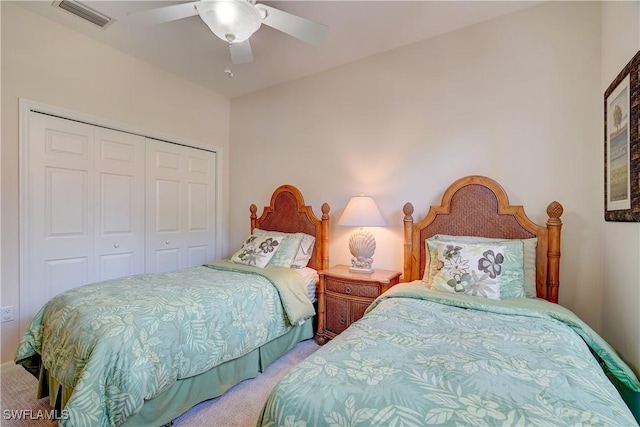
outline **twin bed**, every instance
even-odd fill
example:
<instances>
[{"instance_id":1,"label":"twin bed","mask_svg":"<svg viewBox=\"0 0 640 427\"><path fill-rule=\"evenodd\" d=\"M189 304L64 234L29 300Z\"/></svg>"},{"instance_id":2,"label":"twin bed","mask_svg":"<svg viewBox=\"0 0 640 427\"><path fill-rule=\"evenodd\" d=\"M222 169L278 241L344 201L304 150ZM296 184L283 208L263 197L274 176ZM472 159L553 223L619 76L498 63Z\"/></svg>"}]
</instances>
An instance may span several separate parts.
<instances>
[{"instance_id":1,"label":"twin bed","mask_svg":"<svg viewBox=\"0 0 640 427\"><path fill-rule=\"evenodd\" d=\"M274 389L257 424L267 426L378 425L633 425L638 424L609 378L633 395L640 392L640 384L631 370L601 338L571 312L557 305L562 205L554 201L547 209L549 217L544 227L529 220L522 207L510 205L504 189L492 179L472 175L456 181L445 191L441 206L431 207L425 218L414 224L412 204L404 205L404 283L394 286L371 305L364 317L290 371ZM39 314L18 349L17 361L38 372L40 396L51 395L51 403L67 410L61 425L163 425L202 400L217 396L235 384L256 374L301 340L312 337L308 298L293 290L293 299L277 299L287 291L269 285L278 277L265 278L267 284L249 284L247 276L257 276L254 270L281 270L296 275L295 269L259 268L233 264L231 270L215 263L185 272L129 278L98 286L113 289L103 300L113 299L112 311L89 321L79 321L108 338L103 342L87 332L91 344L74 343L65 331L81 317L70 308L99 306L92 296L94 284L83 288L80 302L63 307L57 296ZM314 235L315 245L307 267L317 271L329 267L329 205L322 205L322 219L317 219L295 187L279 186L259 219L255 205L251 207L251 229ZM143 295L129 292L148 281L165 304L145 306L142 315L125 311L130 306L139 312ZM209 304L199 300L193 288L216 288L212 299L224 301L224 319L214 317ZM187 311L197 314L177 339L157 335L158 323L169 323L177 329L188 320ZM107 354L96 363L108 369L92 369L93 360L76 357L66 365L56 363L66 352ZM128 368L118 350L132 340L134 365ZM254 232L246 243L259 241L266 250L275 243ZM234 256L263 263L253 251L240 251ZM222 274L227 284L211 283L203 275ZM169 362L161 360L159 346L169 348ZM142 375L152 367L161 374ZM225 304L239 296L239 306ZM102 327L107 318L115 323Z\"/></svg>"},{"instance_id":2,"label":"twin bed","mask_svg":"<svg viewBox=\"0 0 640 427\"><path fill-rule=\"evenodd\" d=\"M221 261L167 273L134 276L83 286L56 296L42 308L21 340L15 359L39 378L38 398L49 396L51 405L57 409L61 426L158 426L168 423L199 402L218 396L239 382L254 377L299 342L313 337L312 317L315 313L313 302L318 271L329 266L329 205L323 204L321 218L317 218L296 187L285 185L276 189L260 218L255 205L251 205L251 234L236 255L237 262ZM278 263L255 267L270 256L275 260L275 254L279 254ZM297 261L299 268L288 268Z\"/></svg>"},{"instance_id":3,"label":"twin bed","mask_svg":"<svg viewBox=\"0 0 640 427\"><path fill-rule=\"evenodd\" d=\"M391 288L371 305L364 317L291 370L274 389L264 407L258 426L315 426L534 425L637 425L637 421L604 371L608 371L629 393L640 393L640 384L631 370L601 338L571 312L557 305L562 205L556 202L549 204L547 226L539 226L528 218L521 206L510 206L506 193L498 183L485 177L469 176L456 181L445 191L441 206L431 207L425 218L414 224L412 204L404 205L404 282Z\"/></svg>"}]
</instances>

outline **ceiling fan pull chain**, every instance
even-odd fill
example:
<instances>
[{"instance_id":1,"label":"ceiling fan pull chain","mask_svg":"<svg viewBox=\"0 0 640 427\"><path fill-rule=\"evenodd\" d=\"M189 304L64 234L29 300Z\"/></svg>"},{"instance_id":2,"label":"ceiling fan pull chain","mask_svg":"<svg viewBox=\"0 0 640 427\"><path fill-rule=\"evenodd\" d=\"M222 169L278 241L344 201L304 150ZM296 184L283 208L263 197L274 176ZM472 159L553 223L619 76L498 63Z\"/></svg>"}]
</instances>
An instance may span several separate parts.
<instances>
[{"instance_id":1,"label":"ceiling fan pull chain","mask_svg":"<svg viewBox=\"0 0 640 427\"><path fill-rule=\"evenodd\" d=\"M228 43L227 50L227 66L224 71L228 78L233 78L233 73L231 69L232 60L231 57L231 43Z\"/></svg>"}]
</instances>

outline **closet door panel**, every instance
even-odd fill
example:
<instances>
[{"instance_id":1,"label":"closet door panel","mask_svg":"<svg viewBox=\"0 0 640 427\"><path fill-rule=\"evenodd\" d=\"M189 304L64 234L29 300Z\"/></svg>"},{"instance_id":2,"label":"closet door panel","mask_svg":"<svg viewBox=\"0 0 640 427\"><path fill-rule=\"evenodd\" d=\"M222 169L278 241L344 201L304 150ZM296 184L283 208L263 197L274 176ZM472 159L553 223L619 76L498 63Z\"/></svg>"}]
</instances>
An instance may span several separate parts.
<instances>
[{"instance_id":1,"label":"closet door panel","mask_svg":"<svg viewBox=\"0 0 640 427\"><path fill-rule=\"evenodd\" d=\"M95 243L98 279L102 280L144 273L145 269L144 259L145 207L144 203L145 191L145 137L98 127L95 130L96 157L95 162L95 169L97 177L97 183L95 191L95 212L98 228Z\"/></svg>"},{"instance_id":2,"label":"closet door panel","mask_svg":"<svg viewBox=\"0 0 640 427\"><path fill-rule=\"evenodd\" d=\"M94 145L92 126L37 113L31 113L27 153L28 157L27 205L26 218L28 222L28 268L22 270L26 276L28 302L23 306L27 311L26 316L32 317L47 300L61 292L90 282L95 279L93 248L94 230L94 218L92 210L92 189L94 185L93 164Z\"/></svg>"},{"instance_id":3,"label":"closet door panel","mask_svg":"<svg viewBox=\"0 0 640 427\"><path fill-rule=\"evenodd\" d=\"M191 245L187 247L187 262L188 266L193 266L202 265L213 260L211 254L210 245L205 245L195 246Z\"/></svg>"},{"instance_id":4,"label":"closet door panel","mask_svg":"<svg viewBox=\"0 0 640 427\"><path fill-rule=\"evenodd\" d=\"M155 213L155 233L180 233L182 193L182 185L179 180L155 179L155 195L156 201L154 209Z\"/></svg>"},{"instance_id":5,"label":"closet door panel","mask_svg":"<svg viewBox=\"0 0 640 427\"><path fill-rule=\"evenodd\" d=\"M185 222L183 206L187 200L183 180L185 166L183 152L184 147L147 138L146 145L146 249L146 272L162 272L174 270L186 266L184 251L180 248L184 247L183 224Z\"/></svg>"},{"instance_id":6,"label":"closet door panel","mask_svg":"<svg viewBox=\"0 0 640 427\"><path fill-rule=\"evenodd\" d=\"M214 259L213 243L215 239L215 192L216 172L215 153L185 147L186 174L185 179L187 188L186 219L186 244L187 248L186 257L187 266L201 265Z\"/></svg>"},{"instance_id":7,"label":"closet door panel","mask_svg":"<svg viewBox=\"0 0 640 427\"><path fill-rule=\"evenodd\" d=\"M177 145L151 139L147 139L147 178L146 203L147 207L146 246L146 266L147 272L169 271L174 269L200 265L213 259L215 212L215 153Z\"/></svg>"}]
</instances>

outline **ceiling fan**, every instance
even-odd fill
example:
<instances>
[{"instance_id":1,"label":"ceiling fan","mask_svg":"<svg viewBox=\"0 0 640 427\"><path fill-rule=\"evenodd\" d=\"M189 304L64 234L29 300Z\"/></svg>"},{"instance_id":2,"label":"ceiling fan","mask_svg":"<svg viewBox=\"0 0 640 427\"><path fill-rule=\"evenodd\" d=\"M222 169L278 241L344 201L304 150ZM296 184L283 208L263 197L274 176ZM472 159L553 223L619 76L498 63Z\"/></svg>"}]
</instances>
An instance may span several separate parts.
<instances>
[{"instance_id":1,"label":"ceiling fan","mask_svg":"<svg viewBox=\"0 0 640 427\"><path fill-rule=\"evenodd\" d=\"M308 43L316 45L323 41L329 31L327 26L264 4L259 4L254 0L199 0L138 12L135 20L147 24L158 24L198 15L216 36L227 43L230 61L234 64L241 64L253 61L253 54L248 39L264 24ZM227 66L227 74L232 77L231 69Z\"/></svg>"}]
</instances>

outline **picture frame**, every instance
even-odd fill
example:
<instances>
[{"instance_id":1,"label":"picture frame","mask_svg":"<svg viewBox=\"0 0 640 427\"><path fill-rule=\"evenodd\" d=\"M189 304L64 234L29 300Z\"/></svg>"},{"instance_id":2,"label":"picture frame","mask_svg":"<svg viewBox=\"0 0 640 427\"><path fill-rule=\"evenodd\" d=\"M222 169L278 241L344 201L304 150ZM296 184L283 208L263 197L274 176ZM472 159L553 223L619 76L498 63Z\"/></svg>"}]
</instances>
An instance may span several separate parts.
<instances>
[{"instance_id":1,"label":"picture frame","mask_svg":"<svg viewBox=\"0 0 640 427\"><path fill-rule=\"evenodd\" d=\"M604 214L605 221L640 222L640 85L640 52L639 50L612 82L604 93Z\"/></svg>"}]
</instances>

